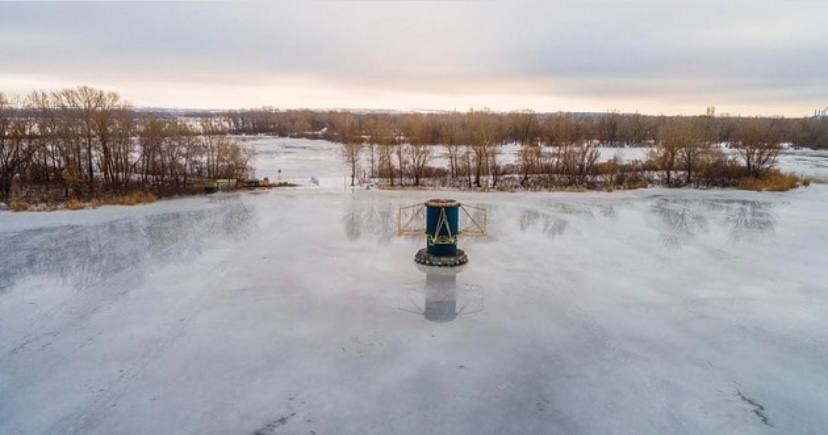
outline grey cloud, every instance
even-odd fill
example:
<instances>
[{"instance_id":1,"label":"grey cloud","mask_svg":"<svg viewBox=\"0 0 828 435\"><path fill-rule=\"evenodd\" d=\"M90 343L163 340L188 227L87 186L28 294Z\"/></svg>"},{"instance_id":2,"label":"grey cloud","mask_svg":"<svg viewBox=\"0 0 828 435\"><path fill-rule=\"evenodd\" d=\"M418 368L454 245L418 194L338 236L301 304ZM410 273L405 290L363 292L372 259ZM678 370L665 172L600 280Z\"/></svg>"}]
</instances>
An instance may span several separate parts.
<instances>
[{"instance_id":1,"label":"grey cloud","mask_svg":"<svg viewBox=\"0 0 828 435\"><path fill-rule=\"evenodd\" d=\"M124 82L132 78L171 85L182 82L254 84L289 75L307 75L345 86L382 89L391 92L438 92L448 95L486 91L607 99L608 108L616 96L661 100L665 111L670 111L671 97L698 93L700 98L729 100L756 106L757 111L775 111L762 105L782 102L807 114L816 100L828 100L828 84L823 74L828 68L828 31L823 21L828 15L828 4L821 2L670 2L628 1L620 2L456 3L303 3L1 4L0 14L0 59L7 74L40 73L87 81Z\"/></svg>"}]
</instances>

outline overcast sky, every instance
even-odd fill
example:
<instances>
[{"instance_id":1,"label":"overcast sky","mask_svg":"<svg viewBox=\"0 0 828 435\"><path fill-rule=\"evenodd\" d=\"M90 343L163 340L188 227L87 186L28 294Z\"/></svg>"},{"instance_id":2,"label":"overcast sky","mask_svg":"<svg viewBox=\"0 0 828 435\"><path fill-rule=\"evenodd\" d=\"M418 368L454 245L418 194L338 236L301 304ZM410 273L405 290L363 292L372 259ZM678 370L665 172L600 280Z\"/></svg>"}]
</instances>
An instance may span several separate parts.
<instances>
[{"instance_id":1,"label":"overcast sky","mask_svg":"<svg viewBox=\"0 0 828 435\"><path fill-rule=\"evenodd\" d=\"M171 3L0 4L0 92L19 95L35 88L56 88L83 84L117 91L136 106L231 108L267 106L294 108L466 109L487 107L495 110L578 111L620 110L624 112L696 114L715 104L718 112L796 116L812 114L814 109L828 106L828 1L795 2L757 0L704 2L628 1L440 3L436 2L254 3Z\"/></svg>"}]
</instances>

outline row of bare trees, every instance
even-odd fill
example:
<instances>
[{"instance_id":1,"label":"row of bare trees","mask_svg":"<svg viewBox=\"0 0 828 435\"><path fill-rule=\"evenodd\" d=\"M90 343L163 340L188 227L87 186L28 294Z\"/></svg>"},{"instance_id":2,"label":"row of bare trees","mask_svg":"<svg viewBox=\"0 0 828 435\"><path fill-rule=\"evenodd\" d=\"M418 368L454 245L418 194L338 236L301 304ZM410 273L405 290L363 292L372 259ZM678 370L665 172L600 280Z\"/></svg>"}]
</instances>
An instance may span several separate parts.
<instances>
[{"instance_id":1,"label":"row of bare trees","mask_svg":"<svg viewBox=\"0 0 828 435\"><path fill-rule=\"evenodd\" d=\"M608 146L633 146L652 145L657 141L664 126L677 120L694 121L705 119L707 139L713 142L731 142L745 124L761 124L772 130L779 141L805 147L828 148L828 118L820 117L801 118L717 116L711 106L705 115L682 117L616 113L548 113L540 114L529 111L506 113L498 113L475 111L467 113L450 112L421 114L417 113L351 113L350 132L375 137L389 136L394 132L415 129L422 144L471 144L473 139L468 135L485 134L493 136L496 143L522 143L534 138L549 143L572 143L580 141L596 141ZM259 109L211 114L225 120L231 132L249 134L263 133L284 136L315 136L335 139L343 134L337 121L343 112L327 111ZM484 119L488 131L467 128L472 113L473 123ZM384 133L376 129L389 131Z\"/></svg>"},{"instance_id":2,"label":"row of bare trees","mask_svg":"<svg viewBox=\"0 0 828 435\"><path fill-rule=\"evenodd\" d=\"M520 186L525 187L531 180L541 175L545 186L587 186L598 176L604 182L619 172L646 172L653 181L668 185L733 185L739 177L760 177L772 170L781 149L778 133L771 123L756 120L741 123L730 135L730 146L736 153L727 153L716 143L715 117L672 118L663 123L654 137L650 154L643 162L625 165L615 161L599 165L598 141L579 138L567 127L557 128L554 134L539 136L529 134L534 117L525 117L522 132L513 133L519 140L518 158L516 164L503 164L500 157L504 138L497 133L498 115L473 112L460 115L463 121L454 123L449 135L440 150L445 152L449 163L443 167L431 167L434 147L428 144L437 136L434 119L424 115L413 117L398 131L382 120L361 131L352 113L340 113L335 119L333 131L341 132L334 139L342 143L344 157L351 169L352 185L363 164L371 178L385 178L389 185L409 183L418 186L424 177L439 177L463 184L470 188L497 188L499 180L505 175L519 175ZM556 122L567 123L562 118Z\"/></svg>"},{"instance_id":3,"label":"row of bare trees","mask_svg":"<svg viewBox=\"0 0 828 435\"><path fill-rule=\"evenodd\" d=\"M649 155L644 161L622 164L614 160L599 165L597 141L546 141L547 148L542 141L525 144L521 147L518 164L523 186L531 173L544 173L561 185L585 185L591 177L596 175L604 178L624 172L648 173L653 181L670 186L683 185L733 185L742 177L763 177L773 170L781 150L779 131L773 128L773 123L765 120L754 120L742 122L730 135L729 146L735 153L729 152L721 147L716 134L716 119L711 116L672 118L661 125L653 140ZM653 173L660 173L664 176L652 178Z\"/></svg>"},{"instance_id":4,"label":"row of bare trees","mask_svg":"<svg viewBox=\"0 0 828 435\"><path fill-rule=\"evenodd\" d=\"M773 167L782 142L814 147L828 146L828 120L816 118L747 118L715 115L715 109L710 107L705 115L685 117L651 116L610 112L603 114L538 114L531 112L496 113L483 111L420 114L415 112L400 114L261 110L229 113L227 117L231 130L241 125L244 132L262 132L326 138L343 144L343 155L351 170L351 184L362 174L371 178L385 178L389 184L420 184L423 177L439 175L466 182L469 187L495 187L504 174L520 174L520 183L523 187L534 174L545 174L557 184L583 184L590 178L598 158L597 144L608 146L639 145L653 148L645 169L663 171L666 185L698 184L702 181L734 177L738 174L759 176ZM519 162L515 165L504 165L501 160L502 144L520 144ZM428 167L434 155L432 145L444 145L448 161L445 168ZM727 143L738 151L739 160L720 151L719 143Z\"/></svg>"},{"instance_id":5,"label":"row of bare trees","mask_svg":"<svg viewBox=\"0 0 828 435\"><path fill-rule=\"evenodd\" d=\"M689 119L676 119L663 125L659 131L657 143L652 152L650 158L658 168L664 171L667 185L699 184L700 179L715 177L712 171L728 171L718 176L725 177L751 176L755 177L764 175L774 168L778 156L781 151L779 130L773 128L773 123L756 120L741 123L732 133L730 139L730 147L736 150L738 158L728 157L716 143L713 122L714 118L702 117ZM683 180L677 180L674 176L678 171L684 174Z\"/></svg>"},{"instance_id":6,"label":"row of bare trees","mask_svg":"<svg viewBox=\"0 0 828 435\"><path fill-rule=\"evenodd\" d=\"M653 148L649 161L639 169L663 171L666 184L696 184L703 179L711 179L713 171L732 171L736 165L753 177L773 168L782 141L807 146L828 146L828 120L817 118L786 119L715 116L712 109L706 115L690 117L647 116L636 114L537 114L529 111L508 113L481 111L438 113L355 113L351 112L265 109L219 113L192 113L180 120L167 114L135 111L116 94L86 87L50 91L37 91L14 102L0 96L0 197L9 198L16 185L19 192L32 192L32 187L61 188L64 196L128 190L133 188L186 189L195 179L243 177L249 170L250 151L236 144L227 133L258 133L325 138L342 144L343 157L350 167L351 184L359 177L387 179L389 184L420 184L424 178L441 177L473 187L497 187L504 174L518 174L521 186L527 184L534 175L543 174L556 183L584 185L593 176L606 170L599 165L597 145L645 145ZM505 165L501 156L504 144L519 144L520 152L517 164ZM443 167L432 167L436 144L443 145L448 163ZM718 148L718 143L727 142L739 152L739 165Z\"/></svg>"},{"instance_id":7,"label":"row of bare trees","mask_svg":"<svg viewBox=\"0 0 828 435\"><path fill-rule=\"evenodd\" d=\"M115 93L86 87L51 91L35 91L24 98L13 101L0 94L0 199L7 200L13 196L40 196L51 199L59 195L65 198L77 196L90 197L103 193L124 192L133 189L148 189L164 194L193 188L192 181L217 178L242 178L250 172L251 152L233 141L228 135L225 123L207 118L197 123L188 123L174 118L146 115L135 111Z\"/></svg>"},{"instance_id":8,"label":"row of bare trees","mask_svg":"<svg viewBox=\"0 0 828 435\"><path fill-rule=\"evenodd\" d=\"M333 127L326 137L342 143L343 157L351 169L351 184L354 184L360 162L366 160L370 178L387 178L390 185L397 183L402 185L409 181L417 187L423 178L432 174L435 169L428 166L433 157L434 144L445 143L448 151L449 174L453 179L462 175L468 177L469 183L480 187L482 178L491 174L495 185L500 171L497 159L498 146L505 140L497 132L497 115L485 112L471 112L467 114L457 114L457 121L450 124L450 132L444 143L442 133L446 125L438 118L426 115L413 115L406 118L406 122L397 128L385 117L369 118L361 125L352 113L337 113L333 120Z\"/></svg>"}]
</instances>

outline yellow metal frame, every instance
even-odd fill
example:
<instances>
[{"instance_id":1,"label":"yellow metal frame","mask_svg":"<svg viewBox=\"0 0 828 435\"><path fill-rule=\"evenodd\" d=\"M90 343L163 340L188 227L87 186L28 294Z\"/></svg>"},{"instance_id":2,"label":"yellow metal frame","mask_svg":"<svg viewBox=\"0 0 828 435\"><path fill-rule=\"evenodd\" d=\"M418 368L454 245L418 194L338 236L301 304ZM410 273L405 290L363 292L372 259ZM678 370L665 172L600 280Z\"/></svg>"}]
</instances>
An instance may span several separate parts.
<instances>
[{"instance_id":1,"label":"yellow metal frame","mask_svg":"<svg viewBox=\"0 0 828 435\"><path fill-rule=\"evenodd\" d=\"M481 237L487 235L487 208L461 204L460 207L465 217L461 219L461 227L458 234L450 235L450 238L444 236L433 240L429 240L429 244L436 244L455 243L458 236ZM397 227L397 233L401 236L417 236L425 234L424 223L425 225L425 205L421 203L399 208ZM420 226L412 227L418 217L423 220ZM438 224L438 229L446 216L441 215ZM409 210L413 211L408 217ZM476 219L474 214L478 214Z\"/></svg>"},{"instance_id":2,"label":"yellow metal frame","mask_svg":"<svg viewBox=\"0 0 828 435\"><path fill-rule=\"evenodd\" d=\"M466 236L487 236L487 211L485 208L467 205L461 205L460 207L467 218L466 226L461 227L460 234ZM482 216L482 223L475 219L469 211L469 210L478 213Z\"/></svg>"},{"instance_id":3,"label":"yellow metal frame","mask_svg":"<svg viewBox=\"0 0 828 435\"><path fill-rule=\"evenodd\" d=\"M417 235L424 234L424 230L422 225L416 228L412 228L411 225L418 216L420 216L424 225L425 220L425 216L424 212L425 208L424 204L415 204L410 206L400 207L398 214L398 235ZM404 211L410 210L412 209L416 209L406 221L403 225L403 219Z\"/></svg>"}]
</instances>

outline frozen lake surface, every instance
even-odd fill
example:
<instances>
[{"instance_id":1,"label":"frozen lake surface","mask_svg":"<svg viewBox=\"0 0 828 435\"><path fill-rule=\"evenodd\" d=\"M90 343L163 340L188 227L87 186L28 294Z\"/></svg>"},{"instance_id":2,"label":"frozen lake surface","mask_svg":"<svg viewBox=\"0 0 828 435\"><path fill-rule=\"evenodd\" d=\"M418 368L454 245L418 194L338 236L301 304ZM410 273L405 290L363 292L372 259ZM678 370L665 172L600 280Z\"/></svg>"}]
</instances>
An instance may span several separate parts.
<instances>
[{"instance_id":1,"label":"frozen lake surface","mask_svg":"<svg viewBox=\"0 0 828 435\"><path fill-rule=\"evenodd\" d=\"M443 193L489 210L489 237L460 240L471 261L457 277L457 288L436 293L425 286L426 275L415 267L413 256L425 239L396 236L397 208L435 196L433 192L390 192L313 188L168 200L151 205L49 213L0 213L0 433L382 434L625 433L825 433L828 429L828 273L826 266L828 186L815 185L787 193L653 189L610 193ZM337 179L336 167L302 166L315 157L301 154L298 162L283 157L284 171L297 170L290 177L305 178L314 170Z\"/></svg>"}]
</instances>

